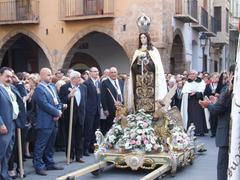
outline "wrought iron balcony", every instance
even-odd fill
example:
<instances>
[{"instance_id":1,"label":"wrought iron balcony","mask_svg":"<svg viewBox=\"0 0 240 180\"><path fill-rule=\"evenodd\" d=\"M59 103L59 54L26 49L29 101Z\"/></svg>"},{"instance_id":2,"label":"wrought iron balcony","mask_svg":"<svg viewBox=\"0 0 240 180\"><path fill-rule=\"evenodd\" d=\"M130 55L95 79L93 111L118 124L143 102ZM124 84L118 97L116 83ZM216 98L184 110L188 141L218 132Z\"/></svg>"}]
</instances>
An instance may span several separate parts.
<instances>
[{"instance_id":1,"label":"wrought iron balcony","mask_svg":"<svg viewBox=\"0 0 240 180\"><path fill-rule=\"evenodd\" d=\"M203 7L199 7L198 19L198 23L192 23L192 28L195 29L195 30L200 32L201 31L208 31L208 13Z\"/></svg>"},{"instance_id":2,"label":"wrought iron balcony","mask_svg":"<svg viewBox=\"0 0 240 180\"><path fill-rule=\"evenodd\" d=\"M60 19L66 21L78 20L85 19L104 18L113 18L114 16L114 0L59 0L60 2Z\"/></svg>"},{"instance_id":3,"label":"wrought iron balcony","mask_svg":"<svg viewBox=\"0 0 240 180\"><path fill-rule=\"evenodd\" d=\"M196 0L175 0L175 13L174 17L179 20L185 23L197 23L197 17L198 5L198 1Z\"/></svg>"},{"instance_id":4,"label":"wrought iron balcony","mask_svg":"<svg viewBox=\"0 0 240 180\"><path fill-rule=\"evenodd\" d=\"M39 1L35 0L32 0L16 1L7 0L3 2L0 2L0 25L7 24L25 24L29 23L30 24L39 23Z\"/></svg>"}]
</instances>

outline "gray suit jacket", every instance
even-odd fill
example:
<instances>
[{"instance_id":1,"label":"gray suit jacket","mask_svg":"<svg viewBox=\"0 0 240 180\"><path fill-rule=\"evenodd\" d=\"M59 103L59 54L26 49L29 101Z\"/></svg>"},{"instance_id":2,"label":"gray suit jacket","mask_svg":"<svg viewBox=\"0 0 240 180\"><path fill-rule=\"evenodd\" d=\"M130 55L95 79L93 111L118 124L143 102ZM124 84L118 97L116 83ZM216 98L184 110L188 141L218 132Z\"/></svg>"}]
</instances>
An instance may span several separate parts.
<instances>
[{"instance_id":1,"label":"gray suit jacket","mask_svg":"<svg viewBox=\"0 0 240 180\"><path fill-rule=\"evenodd\" d=\"M0 86L0 126L3 125L5 125L8 130L8 133L4 135L1 134L0 137L0 163L2 163L3 157L6 156L6 152L11 139L15 132L15 127L13 119L13 109L12 104L7 91L3 88L5 87Z\"/></svg>"},{"instance_id":2,"label":"gray suit jacket","mask_svg":"<svg viewBox=\"0 0 240 180\"><path fill-rule=\"evenodd\" d=\"M218 117L218 122L216 136L216 146L218 147L229 146L229 126L230 120L231 106L232 102L231 104L232 97L231 99L231 94L228 93L228 88L227 88L223 90L217 102L208 106L208 110L212 113L217 115ZM229 94L226 94L227 93Z\"/></svg>"}]
</instances>

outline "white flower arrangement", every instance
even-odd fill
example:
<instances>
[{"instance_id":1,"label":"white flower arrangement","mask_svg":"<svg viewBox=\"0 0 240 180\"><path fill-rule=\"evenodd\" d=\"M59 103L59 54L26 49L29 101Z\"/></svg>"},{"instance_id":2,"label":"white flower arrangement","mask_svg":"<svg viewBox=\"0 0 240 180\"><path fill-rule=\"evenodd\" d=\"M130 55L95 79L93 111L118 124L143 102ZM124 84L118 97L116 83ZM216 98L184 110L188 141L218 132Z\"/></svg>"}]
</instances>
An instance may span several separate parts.
<instances>
[{"instance_id":1,"label":"white flower arrangement","mask_svg":"<svg viewBox=\"0 0 240 180\"><path fill-rule=\"evenodd\" d=\"M124 128L124 134L119 143L120 146L127 150L139 150L143 152L159 151L159 152L163 151L163 147L159 138L155 135L154 130L152 127L152 116L147 114L145 114L143 110L139 110L137 114L132 114L128 116L128 128Z\"/></svg>"},{"instance_id":2,"label":"white flower arrangement","mask_svg":"<svg viewBox=\"0 0 240 180\"><path fill-rule=\"evenodd\" d=\"M108 148L112 148L116 145L119 140L123 135L123 131L124 132L121 126L118 122L115 122L112 127L108 132L106 135L106 144Z\"/></svg>"},{"instance_id":3,"label":"white flower arrangement","mask_svg":"<svg viewBox=\"0 0 240 180\"><path fill-rule=\"evenodd\" d=\"M181 151L182 151L189 147L190 145L190 139L188 135L186 133L183 128L180 127L175 125L171 131L170 130L171 134L171 141L170 143L174 150Z\"/></svg>"}]
</instances>

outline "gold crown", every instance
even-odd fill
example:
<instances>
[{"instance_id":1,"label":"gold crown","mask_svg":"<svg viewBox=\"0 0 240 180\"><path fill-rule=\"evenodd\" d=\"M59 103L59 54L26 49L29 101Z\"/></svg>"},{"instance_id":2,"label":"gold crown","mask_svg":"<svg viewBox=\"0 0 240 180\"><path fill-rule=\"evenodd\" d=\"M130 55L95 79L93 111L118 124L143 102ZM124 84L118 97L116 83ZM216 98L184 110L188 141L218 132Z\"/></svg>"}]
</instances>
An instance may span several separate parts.
<instances>
[{"instance_id":1,"label":"gold crown","mask_svg":"<svg viewBox=\"0 0 240 180\"><path fill-rule=\"evenodd\" d=\"M151 20L150 19L150 18L143 13L143 15L139 17L138 17L137 21L137 25L140 33L148 33L150 25Z\"/></svg>"}]
</instances>

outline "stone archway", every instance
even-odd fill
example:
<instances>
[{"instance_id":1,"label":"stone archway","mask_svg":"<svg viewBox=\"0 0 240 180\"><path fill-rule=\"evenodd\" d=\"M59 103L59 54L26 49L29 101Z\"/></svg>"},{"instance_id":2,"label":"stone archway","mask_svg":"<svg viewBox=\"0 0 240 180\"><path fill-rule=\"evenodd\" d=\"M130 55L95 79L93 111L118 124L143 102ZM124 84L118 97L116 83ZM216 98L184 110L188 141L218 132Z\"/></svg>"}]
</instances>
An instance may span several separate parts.
<instances>
[{"instance_id":1,"label":"stone archway","mask_svg":"<svg viewBox=\"0 0 240 180\"><path fill-rule=\"evenodd\" d=\"M182 40L181 35L177 34L174 37L173 42L171 54L171 56L170 61L171 59L170 66L170 73L174 74L178 74L181 73L188 68L187 66L185 54L184 48L184 44Z\"/></svg>"},{"instance_id":2,"label":"stone archway","mask_svg":"<svg viewBox=\"0 0 240 180\"><path fill-rule=\"evenodd\" d=\"M127 54L121 45L113 38L112 37L111 30L106 33L99 31L91 31L86 34L83 32L79 34L74 36L77 39L72 40L66 47L64 51L68 50L62 58L64 58L64 62L62 62L62 68L67 70L70 66L72 62L73 58L76 53L84 53L89 55L93 57L99 66L101 68L98 70L102 71L106 68L110 68L111 66L115 66L118 68L119 72L123 72L128 73L129 71L130 65L130 61L127 55ZM71 47L70 49L70 45L72 45ZM85 34L84 36L82 35Z\"/></svg>"},{"instance_id":3,"label":"stone archway","mask_svg":"<svg viewBox=\"0 0 240 180\"><path fill-rule=\"evenodd\" d=\"M99 65L93 57L85 53L83 53L79 52L81 53L76 53L73 58L69 67L81 72L82 73L86 70L90 68L91 67L96 67L100 70L101 69ZM100 72L101 74L101 71Z\"/></svg>"},{"instance_id":4,"label":"stone archway","mask_svg":"<svg viewBox=\"0 0 240 180\"><path fill-rule=\"evenodd\" d=\"M66 69L70 64L69 59L73 58L74 52L70 51L78 42L81 39L93 32L103 33L113 39L123 50L126 54L128 58L129 62L130 61L132 53L130 52L129 51L126 44L120 39L116 37L114 37L114 34L112 30L111 29L100 26L91 26L82 30L73 36L72 38L65 47L61 53L61 56L58 61L58 66L59 68L62 67Z\"/></svg>"},{"instance_id":5,"label":"stone archway","mask_svg":"<svg viewBox=\"0 0 240 180\"><path fill-rule=\"evenodd\" d=\"M43 52L43 53L46 57L48 61L50 67L53 67L53 59L51 54L49 50L45 44L34 34L33 33L28 31L24 29L19 29L17 30L11 31L11 32L7 34L4 38L1 39L0 44L0 65L1 65L3 60L6 53L9 49L19 38L24 37L31 39Z\"/></svg>"}]
</instances>

